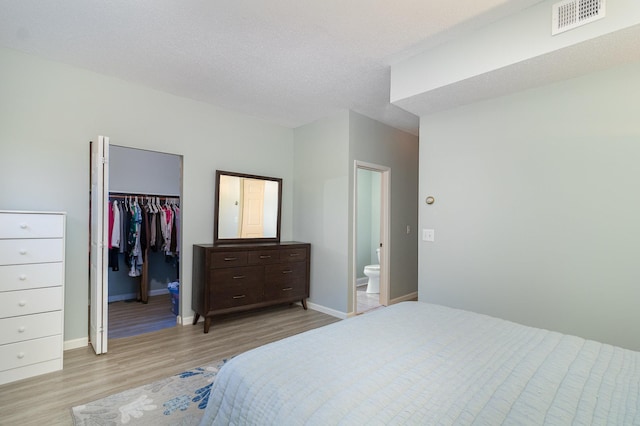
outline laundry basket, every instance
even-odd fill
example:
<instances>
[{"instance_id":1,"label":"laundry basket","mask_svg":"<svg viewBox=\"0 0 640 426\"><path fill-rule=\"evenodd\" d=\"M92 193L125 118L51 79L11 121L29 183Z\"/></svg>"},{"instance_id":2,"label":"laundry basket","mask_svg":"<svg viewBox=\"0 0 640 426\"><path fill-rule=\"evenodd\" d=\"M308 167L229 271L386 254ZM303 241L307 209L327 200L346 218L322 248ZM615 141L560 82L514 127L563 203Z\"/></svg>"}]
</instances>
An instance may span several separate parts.
<instances>
[{"instance_id":1,"label":"laundry basket","mask_svg":"<svg viewBox=\"0 0 640 426\"><path fill-rule=\"evenodd\" d=\"M171 299L171 308L174 315L179 315L179 282L175 281L177 282L172 282L168 284L168 288Z\"/></svg>"}]
</instances>

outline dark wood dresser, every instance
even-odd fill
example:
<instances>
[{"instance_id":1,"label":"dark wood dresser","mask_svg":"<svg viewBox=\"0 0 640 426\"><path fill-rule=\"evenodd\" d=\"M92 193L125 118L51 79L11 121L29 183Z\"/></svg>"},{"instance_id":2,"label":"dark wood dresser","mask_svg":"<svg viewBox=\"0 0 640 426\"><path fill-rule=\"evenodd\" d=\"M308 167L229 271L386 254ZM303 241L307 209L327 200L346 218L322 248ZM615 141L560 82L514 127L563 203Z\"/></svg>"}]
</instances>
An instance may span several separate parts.
<instances>
[{"instance_id":1,"label":"dark wood dresser","mask_svg":"<svg viewBox=\"0 0 640 426\"><path fill-rule=\"evenodd\" d=\"M196 313L193 322L194 326L202 315L205 319L204 332L208 333L212 317L216 315L247 310L277 304L301 301L303 307L307 310L306 299L309 295L310 259L310 244L295 242L281 242L277 243L223 244L193 245L192 308Z\"/></svg>"}]
</instances>

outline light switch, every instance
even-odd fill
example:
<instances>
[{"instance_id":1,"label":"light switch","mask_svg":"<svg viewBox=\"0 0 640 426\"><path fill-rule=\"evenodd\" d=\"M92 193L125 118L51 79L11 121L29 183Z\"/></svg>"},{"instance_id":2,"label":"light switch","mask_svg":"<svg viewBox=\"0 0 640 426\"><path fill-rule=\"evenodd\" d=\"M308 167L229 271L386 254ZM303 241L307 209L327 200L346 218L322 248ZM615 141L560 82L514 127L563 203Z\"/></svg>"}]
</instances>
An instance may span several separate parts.
<instances>
[{"instance_id":1,"label":"light switch","mask_svg":"<svg viewBox=\"0 0 640 426\"><path fill-rule=\"evenodd\" d=\"M435 233L434 229L423 229L423 233L422 237L423 241L435 242L434 241L434 233Z\"/></svg>"}]
</instances>

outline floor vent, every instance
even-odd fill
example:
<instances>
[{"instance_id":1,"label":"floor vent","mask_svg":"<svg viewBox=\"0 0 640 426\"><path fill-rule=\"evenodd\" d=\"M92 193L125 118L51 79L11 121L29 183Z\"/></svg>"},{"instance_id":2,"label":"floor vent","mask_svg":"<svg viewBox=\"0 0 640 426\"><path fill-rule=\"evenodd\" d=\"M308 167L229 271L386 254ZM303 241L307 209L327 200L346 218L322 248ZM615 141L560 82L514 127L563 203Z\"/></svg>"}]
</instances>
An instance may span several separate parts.
<instances>
[{"instance_id":1,"label":"floor vent","mask_svg":"<svg viewBox=\"0 0 640 426\"><path fill-rule=\"evenodd\" d=\"M552 22L552 36L589 23L605 17L605 0L565 0L553 5Z\"/></svg>"}]
</instances>

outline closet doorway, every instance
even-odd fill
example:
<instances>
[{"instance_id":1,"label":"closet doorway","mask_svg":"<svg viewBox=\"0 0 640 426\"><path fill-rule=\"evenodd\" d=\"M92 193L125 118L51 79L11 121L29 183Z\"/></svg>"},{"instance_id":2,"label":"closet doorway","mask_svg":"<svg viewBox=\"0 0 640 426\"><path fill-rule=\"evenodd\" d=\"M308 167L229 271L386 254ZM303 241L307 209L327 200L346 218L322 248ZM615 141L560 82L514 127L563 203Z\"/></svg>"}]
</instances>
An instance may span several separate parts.
<instances>
[{"instance_id":1,"label":"closet doorway","mask_svg":"<svg viewBox=\"0 0 640 426\"><path fill-rule=\"evenodd\" d=\"M353 312L357 315L389 304L389 229L390 171L388 167L357 161L354 168L354 218L353 289Z\"/></svg>"},{"instance_id":2,"label":"closet doorway","mask_svg":"<svg viewBox=\"0 0 640 426\"><path fill-rule=\"evenodd\" d=\"M103 166L102 223L104 249L101 269L94 265L92 252L92 274L102 277L102 289L91 279L90 340L97 354L107 352L107 340L152 332L164 328L176 326L179 313L180 252L182 157L178 155L132 148L119 145L110 145L107 138L102 138L104 160L92 160L92 251L99 246L93 243L97 227L93 226L96 205L94 177L98 162ZM102 300L98 297L92 293L101 293ZM94 303L103 308L94 307ZM92 142L92 159L94 147Z\"/></svg>"}]
</instances>

